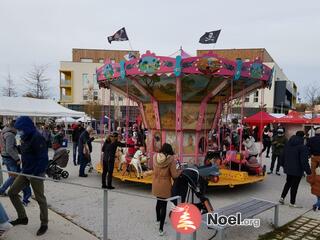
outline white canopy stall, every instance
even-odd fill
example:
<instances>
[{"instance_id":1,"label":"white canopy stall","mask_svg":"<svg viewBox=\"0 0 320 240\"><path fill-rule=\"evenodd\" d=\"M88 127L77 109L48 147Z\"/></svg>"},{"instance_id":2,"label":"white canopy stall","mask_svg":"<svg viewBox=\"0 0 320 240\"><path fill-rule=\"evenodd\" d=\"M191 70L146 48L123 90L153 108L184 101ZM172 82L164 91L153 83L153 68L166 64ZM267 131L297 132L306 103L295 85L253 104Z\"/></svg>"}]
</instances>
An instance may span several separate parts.
<instances>
[{"instance_id":1,"label":"white canopy stall","mask_svg":"<svg viewBox=\"0 0 320 240\"><path fill-rule=\"evenodd\" d=\"M71 110L60 105L54 101L50 99L39 99L24 97L0 97L0 116L19 116L42 117L81 117L85 116L85 113Z\"/></svg>"}]
</instances>

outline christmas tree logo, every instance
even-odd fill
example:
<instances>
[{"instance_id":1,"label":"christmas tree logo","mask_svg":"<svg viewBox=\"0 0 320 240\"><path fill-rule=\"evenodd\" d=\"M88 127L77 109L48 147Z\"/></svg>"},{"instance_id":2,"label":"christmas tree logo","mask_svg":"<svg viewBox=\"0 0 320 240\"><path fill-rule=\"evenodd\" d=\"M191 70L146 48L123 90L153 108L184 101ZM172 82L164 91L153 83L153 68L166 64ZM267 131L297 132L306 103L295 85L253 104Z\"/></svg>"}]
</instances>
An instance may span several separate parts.
<instances>
[{"instance_id":1,"label":"christmas tree logo","mask_svg":"<svg viewBox=\"0 0 320 240\"><path fill-rule=\"evenodd\" d=\"M201 223L201 214L197 207L195 205L187 203L181 203L172 210L171 217L171 221L172 225L177 232L184 234L190 234L197 230L200 227Z\"/></svg>"}]
</instances>

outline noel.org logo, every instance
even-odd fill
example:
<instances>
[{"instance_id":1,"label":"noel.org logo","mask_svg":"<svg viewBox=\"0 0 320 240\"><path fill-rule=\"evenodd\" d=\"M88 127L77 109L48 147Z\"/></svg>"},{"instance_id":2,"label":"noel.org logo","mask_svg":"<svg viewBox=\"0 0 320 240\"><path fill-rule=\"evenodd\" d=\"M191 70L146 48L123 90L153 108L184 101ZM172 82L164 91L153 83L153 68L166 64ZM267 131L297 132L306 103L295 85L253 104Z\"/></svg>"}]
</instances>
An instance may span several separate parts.
<instances>
[{"instance_id":1,"label":"noel.org logo","mask_svg":"<svg viewBox=\"0 0 320 240\"><path fill-rule=\"evenodd\" d=\"M187 203L181 203L172 210L171 217L171 223L174 229L178 232L184 234L190 234L197 230L200 227L201 223L201 214L199 210L195 205Z\"/></svg>"}]
</instances>

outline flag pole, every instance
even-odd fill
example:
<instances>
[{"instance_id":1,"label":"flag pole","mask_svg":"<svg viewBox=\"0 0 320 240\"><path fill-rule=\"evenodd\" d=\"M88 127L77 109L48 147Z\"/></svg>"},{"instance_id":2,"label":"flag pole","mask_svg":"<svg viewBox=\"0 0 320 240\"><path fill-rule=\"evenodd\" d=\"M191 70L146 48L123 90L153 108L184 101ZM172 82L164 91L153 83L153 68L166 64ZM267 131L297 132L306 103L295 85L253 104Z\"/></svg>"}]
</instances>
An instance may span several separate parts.
<instances>
[{"instance_id":1,"label":"flag pole","mask_svg":"<svg viewBox=\"0 0 320 240\"><path fill-rule=\"evenodd\" d=\"M132 41L128 40L129 46L131 50L132 51L133 51L132 44L131 46L131 42Z\"/></svg>"}]
</instances>

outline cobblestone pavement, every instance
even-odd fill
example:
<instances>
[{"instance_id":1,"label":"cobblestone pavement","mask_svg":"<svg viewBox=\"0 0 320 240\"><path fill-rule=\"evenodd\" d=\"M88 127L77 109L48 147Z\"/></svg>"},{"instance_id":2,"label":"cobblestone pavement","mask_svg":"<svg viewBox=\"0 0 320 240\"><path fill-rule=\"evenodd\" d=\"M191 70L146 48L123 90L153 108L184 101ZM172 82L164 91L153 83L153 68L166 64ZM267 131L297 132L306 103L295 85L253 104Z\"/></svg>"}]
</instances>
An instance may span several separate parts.
<instances>
[{"instance_id":1,"label":"cobblestone pavement","mask_svg":"<svg viewBox=\"0 0 320 240\"><path fill-rule=\"evenodd\" d=\"M293 221L287 225L276 230L261 237L260 239L263 240L297 240L315 240L320 239L320 220L302 216Z\"/></svg>"}]
</instances>

